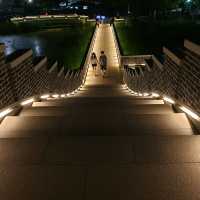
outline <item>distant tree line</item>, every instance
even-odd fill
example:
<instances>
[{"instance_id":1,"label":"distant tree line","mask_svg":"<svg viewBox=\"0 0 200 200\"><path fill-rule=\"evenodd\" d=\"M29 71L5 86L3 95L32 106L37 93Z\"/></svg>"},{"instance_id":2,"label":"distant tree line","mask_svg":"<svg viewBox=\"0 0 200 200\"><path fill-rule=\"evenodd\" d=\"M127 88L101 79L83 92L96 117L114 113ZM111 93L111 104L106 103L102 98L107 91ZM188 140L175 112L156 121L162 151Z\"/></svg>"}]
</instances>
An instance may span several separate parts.
<instances>
[{"instance_id":1,"label":"distant tree line","mask_svg":"<svg viewBox=\"0 0 200 200\"><path fill-rule=\"evenodd\" d=\"M137 16L146 15L153 15L157 12L160 11L164 11L172 9L179 8L185 9L189 8L191 9L200 8L200 0L116 0L103 0L103 3L117 10L123 9L127 9L128 11L128 7L133 14Z\"/></svg>"}]
</instances>

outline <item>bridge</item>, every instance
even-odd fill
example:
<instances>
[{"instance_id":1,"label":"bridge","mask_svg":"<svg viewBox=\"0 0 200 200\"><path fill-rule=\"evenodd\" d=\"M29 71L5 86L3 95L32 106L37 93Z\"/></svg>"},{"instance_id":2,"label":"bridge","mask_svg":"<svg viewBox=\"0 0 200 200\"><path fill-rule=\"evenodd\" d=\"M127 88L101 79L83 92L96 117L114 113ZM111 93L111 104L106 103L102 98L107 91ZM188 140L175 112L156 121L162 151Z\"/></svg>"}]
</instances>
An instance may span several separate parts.
<instances>
[{"instance_id":1,"label":"bridge","mask_svg":"<svg viewBox=\"0 0 200 200\"><path fill-rule=\"evenodd\" d=\"M72 84L65 93L63 87L61 94L56 87L53 94L48 94L46 89L41 91L42 96L35 96L31 99L16 93L18 100L23 106L15 110L10 108L1 112L2 121L0 125L0 194L3 200L69 199L78 200L108 200L112 199L165 200L196 200L200 198L200 137L198 133L198 115L195 120L181 110L181 105L174 105L174 101L161 93L150 93L142 87L140 80L144 83L145 70L139 71L147 65L152 69L152 59L159 66L158 62L153 56L128 58L120 56L113 27L106 25L101 25L95 31L86 62L93 51L99 55L103 49L108 57L108 70L104 79L99 73L96 77L90 67L83 70L77 74L69 73L65 76L71 77ZM43 69L41 73L41 67L45 62L44 58L34 66L34 71L41 74L36 78L47 77ZM11 62L12 69L19 64L19 59ZM62 81L67 80L62 77L62 70L57 78ZM51 75L55 68L56 64L47 73ZM6 98L2 102L6 103L11 98ZM17 85L17 80L15 87L22 87ZM26 54L22 59L29 56ZM123 69L122 64L127 66ZM76 78L81 75L80 79ZM60 83L56 83L61 87Z\"/></svg>"}]
</instances>

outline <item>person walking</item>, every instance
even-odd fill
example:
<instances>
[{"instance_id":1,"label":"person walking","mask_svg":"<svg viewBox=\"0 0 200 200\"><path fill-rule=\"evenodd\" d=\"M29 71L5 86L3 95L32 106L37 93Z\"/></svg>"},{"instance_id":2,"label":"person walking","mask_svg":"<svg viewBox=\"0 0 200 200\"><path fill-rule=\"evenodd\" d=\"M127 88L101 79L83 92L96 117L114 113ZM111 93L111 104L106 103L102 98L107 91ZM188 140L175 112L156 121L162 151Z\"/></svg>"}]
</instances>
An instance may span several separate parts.
<instances>
[{"instance_id":1,"label":"person walking","mask_svg":"<svg viewBox=\"0 0 200 200\"><path fill-rule=\"evenodd\" d=\"M97 68L98 60L96 54L93 52L90 59L93 70L95 76L97 76Z\"/></svg>"},{"instance_id":2,"label":"person walking","mask_svg":"<svg viewBox=\"0 0 200 200\"><path fill-rule=\"evenodd\" d=\"M99 19L96 19L96 25L98 29L99 27L99 23L100 25Z\"/></svg>"},{"instance_id":3,"label":"person walking","mask_svg":"<svg viewBox=\"0 0 200 200\"><path fill-rule=\"evenodd\" d=\"M107 57L104 52L105 51L101 51L101 56L100 54L99 62L102 74L103 78L104 78L106 73L107 67Z\"/></svg>"},{"instance_id":4,"label":"person walking","mask_svg":"<svg viewBox=\"0 0 200 200\"><path fill-rule=\"evenodd\" d=\"M114 19L113 16L110 20L110 25L111 27L114 23Z\"/></svg>"}]
</instances>

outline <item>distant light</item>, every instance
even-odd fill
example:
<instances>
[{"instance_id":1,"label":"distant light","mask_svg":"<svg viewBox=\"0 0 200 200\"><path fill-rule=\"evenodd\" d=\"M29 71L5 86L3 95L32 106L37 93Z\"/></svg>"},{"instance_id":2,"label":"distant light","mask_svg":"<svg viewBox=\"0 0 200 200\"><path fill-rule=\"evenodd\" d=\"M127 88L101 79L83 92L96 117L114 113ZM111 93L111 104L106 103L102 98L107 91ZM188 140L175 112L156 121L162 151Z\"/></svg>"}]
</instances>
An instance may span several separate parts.
<instances>
[{"instance_id":1,"label":"distant light","mask_svg":"<svg viewBox=\"0 0 200 200\"><path fill-rule=\"evenodd\" d=\"M175 104L175 101L167 97L164 97L163 100L169 103L174 104Z\"/></svg>"},{"instance_id":2,"label":"distant light","mask_svg":"<svg viewBox=\"0 0 200 200\"><path fill-rule=\"evenodd\" d=\"M50 97L50 95L46 94L47 95L43 95L39 98L43 99L46 99Z\"/></svg>"},{"instance_id":3,"label":"distant light","mask_svg":"<svg viewBox=\"0 0 200 200\"><path fill-rule=\"evenodd\" d=\"M80 8L77 6L75 6L75 9L78 10Z\"/></svg>"},{"instance_id":4,"label":"distant light","mask_svg":"<svg viewBox=\"0 0 200 200\"><path fill-rule=\"evenodd\" d=\"M83 6L83 10L87 10L88 8L88 6Z\"/></svg>"},{"instance_id":5,"label":"distant light","mask_svg":"<svg viewBox=\"0 0 200 200\"><path fill-rule=\"evenodd\" d=\"M4 117L13 111L13 110L9 108L10 109L5 110L1 112L0 113L0 118L3 118Z\"/></svg>"},{"instance_id":6,"label":"distant light","mask_svg":"<svg viewBox=\"0 0 200 200\"><path fill-rule=\"evenodd\" d=\"M28 3L33 3L33 0L28 0Z\"/></svg>"},{"instance_id":7,"label":"distant light","mask_svg":"<svg viewBox=\"0 0 200 200\"><path fill-rule=\"evenodd\" d=\"M64 98L67 96L64 94L62 94L61 97Z\"/></svg>"},{"instance_id":8,"label":"distant light","mask_svg":"<svg viewBox=\"0 0 200 200\"><path fill-rule=\"evenodd\" d=\"M66 7L67 5L67 3L65 2L60 2L59 5L61 7Z\"/></svg>"},{"instance_id":9,"label":"distant light","mask_svg":"<svg viewBox=\"0 0 200 200\"><path fill-rule=\"evenodd\" d=\"M96 19L101 19L101 16L97 15L99 16L96 16Z\"/></svg>"},{"instance_id":10,"label":"distant light","mask_svg":"<svg viewBox=\"0 0 200 200\"><path fill-rule=\"evenodd\" d=\"M34 102L34 99L32 98L27 100L26 100L21 103L22 106L30 104Z\"/></svg>"},{"instance_id":11,"label":"distant light","mask_svg":"<svg viewBox=\"0 0 200 200\"><path fill-rule=\"evenodd\" d=\"M197 120L200 120L200 117L195 113L189 109L183 106L182 106L179 108L193 118Z\"/></svg>"}]
</instances>

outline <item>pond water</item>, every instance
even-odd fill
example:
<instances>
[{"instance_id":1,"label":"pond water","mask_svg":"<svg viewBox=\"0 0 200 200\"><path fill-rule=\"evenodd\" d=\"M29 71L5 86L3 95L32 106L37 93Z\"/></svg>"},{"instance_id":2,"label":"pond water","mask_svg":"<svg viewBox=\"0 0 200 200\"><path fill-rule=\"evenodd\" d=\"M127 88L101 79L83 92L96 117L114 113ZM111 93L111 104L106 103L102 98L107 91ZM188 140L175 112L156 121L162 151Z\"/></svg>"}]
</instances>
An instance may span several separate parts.
<instances>
[{"instance_id":1,"label":"pond water","mask_svg":"<svg viewBox=\"0 0 200 200\"><path fill-rule=\"evenodd\" d=\"M17 35L11 35L9 36L0 36L0 43L4 43L6 47L5 52L6 55L8 55L19 49L22 49L31 48L33 51L34 56L43 56L45 55L45 51L46 41L43 39L39 37L35 36Z\"/></svg>"},{"instance_id":2,"label":"pond water","mask_svg":"<svg viewBox=\"0 0 200 200\"><path fill-rule=\"evenodd\" d=\"M25 49L32 48L34 56L47 56L49 60L54 61L58 61L59 65L65 66L67 68L79 68L83 60L92 34L93 26L89 26L85 25L85 26L69 28L59 29L54 29L37 32L26 34L20 35L16 35L0 36L0 43L4 43L6 47L5 54L8 55L17 50L21 49Z\"/></svg>"}]
</instances>

